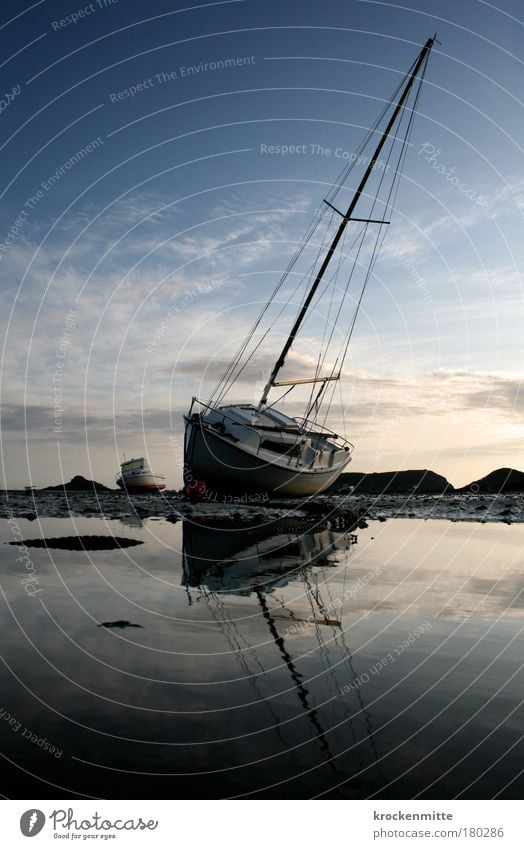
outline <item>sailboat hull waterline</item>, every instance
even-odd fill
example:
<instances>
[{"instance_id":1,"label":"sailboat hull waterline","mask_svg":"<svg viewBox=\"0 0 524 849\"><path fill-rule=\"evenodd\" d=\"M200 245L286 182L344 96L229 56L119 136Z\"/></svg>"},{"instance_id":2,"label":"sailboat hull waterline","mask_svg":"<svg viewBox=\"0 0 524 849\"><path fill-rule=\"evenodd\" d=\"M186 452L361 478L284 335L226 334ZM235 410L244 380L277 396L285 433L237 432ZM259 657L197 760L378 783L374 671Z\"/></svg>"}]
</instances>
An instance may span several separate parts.
<instances>
[{"instance_id":1,"label":"sailboat hull waterline","mask_svg":"<svg viewBox=\"0 0 524 849\"><path fill-rule=\"evenodd\" d=\"M355 160L365 164L353 174L354 164L347 164L323 201L272 294L228 365L206 404L195 397L185 418L184 479L187 494L209 499L216 493L235 491L251 502L266 495L302 498L322 493L335 483L351 459L352 444L324 426L332 407L336 385L340 383L359 308L382 244L390 212L394 209L401 173L429 55L436 39L435 35L427 41L362 142ZM267 337L272 340L278 322L287 309L297 310L291 329L269 375L258 404L223 403L240 382L249 383L249 369ZM307 377L281 375L298 340L299 331L304 335L306 322L310 321L308 349L318 350L318 357L304 356L301 362L308 363ZM307 396L293 402L302 404L303 416L289 417L279 406L291 391L304 390L306 383L311 386ZM351 199L343 212L334 202L342 189L351 191ZM269 402L271 392L287 387L277 401ZM342 306L354 305L353 317L346 316ZM338 418L345 420L342 390ZM351 271L341 270L346 259L352 261ZM357 290L350 298L350 285ZM321 317L324 329L316 327ZM372 156L361 155L368 148ZM298 277L291 284L290 273ZM307 253L310 242L314 253Z\"/></svg>"},{"instance_id":2,"label":"sailboat hull waterline","mask_svg":"<svg viewBox=\"0 0 524 849\"><path fill-rule=\"evenodd\" d=\"M254 495L256 491L262 495L280 495L288 497L304 497L321 493L330 487L339 476L343 468L327 471L319 471L287 470L277 465L252 456L242 449L228 444L223 440L201 427L189 424L187 436L192 450L187 454L191 469L191 473L198 479L204 480L210 497L213 492L245 492L249 495Z\"/></svg>"},{"instance_id":3,"label":"sailboat hull waterline","mask_svg":"<svg viewBox=\"0 0 524 849\"><path fill-rule=\"evenodd\" d=\"M185 447L186 485L200 480L205 483L205 497L212 498L214 492L228 492L247 493L254 502L256 494L292 497L305 497L322 492L331 486L351 460L352 445L337 435L326 432L315 432L305 428L293 419L283 416L282 412L266 411L261 414L251 405L232 405L187 415L186 420Z\"/></svg>"}]
</instances>

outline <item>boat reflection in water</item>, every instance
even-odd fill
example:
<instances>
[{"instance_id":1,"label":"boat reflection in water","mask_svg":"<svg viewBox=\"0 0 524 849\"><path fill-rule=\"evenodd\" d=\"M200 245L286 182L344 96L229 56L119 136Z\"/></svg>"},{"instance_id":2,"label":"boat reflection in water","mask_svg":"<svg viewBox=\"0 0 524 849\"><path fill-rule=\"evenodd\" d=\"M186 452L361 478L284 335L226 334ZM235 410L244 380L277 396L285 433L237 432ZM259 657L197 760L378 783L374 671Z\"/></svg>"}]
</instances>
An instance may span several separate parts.
<instances>
[{"instance_id":1,"label":"boat reflection in water","mask_svg":"<svg viewBox=\"0 0 524 849\"><path fill-rule=\"evenodd\" d=\"M248 594L257 589L270 592L273 587L286 585L288 574L322 563L327 566L329 556L335 552L335 537L333 531L325 530L315 533L299 533L282 530L275 532L275 528L269 525L264 529L243 530L233 529L221 529L185 522L183 528L183 567L184 583L189 587L200 587L210 592Z\"/></svg>"},{"instance_id":2,"label":"boat reflection in water","mask_svg":"<svg viewBox=\"0 0 524 849\"><path fill-rule=\"evenodd\" d=\"M261 688L278 668L289 673L281 695L295 694L301 714L309 721L309 740L318 747L317 766L322 764L332 772L334 785L361 782L351 777L370 769L375 773L374 786L383 786L387 781L380 767L371 716L357 687L353 700L339 699L340 681L357 680L352 654L346 641L343 625L344 593L334 599L328 576L330 572L335 574L337 586L344 585L351 547L357 542L356 534L328 529L299 532L269 525L264 529L223 529L185 522L183 528L183 583L187 589L189 604L204 600L213 618L220 626L260 704L264 704L269 712L273 726L284 748L288 748L289 720L281 721L279 696L269 700ZM262 635L255 636L251 617L235 616L235 606L228 604L228 596L256 601L258 615L264 626ZM314 658L314 672L304 665L304 657ZM315 641L304 654L302 639ZM349 748L353 750L350 767L346 757L340 758ZM268 645L274 647L270 661L266 654ZM275 667L275 649L279 660ZM336 553L345 553L341 560Z\"/></svg>"}]
</instances>

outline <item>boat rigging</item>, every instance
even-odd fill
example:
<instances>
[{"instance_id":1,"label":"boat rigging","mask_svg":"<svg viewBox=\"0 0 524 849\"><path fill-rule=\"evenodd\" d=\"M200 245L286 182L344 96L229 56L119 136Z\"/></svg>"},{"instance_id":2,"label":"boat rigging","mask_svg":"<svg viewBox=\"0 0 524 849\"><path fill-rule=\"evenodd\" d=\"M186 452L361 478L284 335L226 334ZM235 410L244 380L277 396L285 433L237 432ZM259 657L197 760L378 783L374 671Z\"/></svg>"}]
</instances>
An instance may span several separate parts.
<instances>
[{"instance_id":1,"label":"boat rigging","mask_svg":"<svg viewBox=\"0 0 524 849\"><path fill-rule=\"evenodd\" d=\"M202 495L214 490L255 491L297 497L307 496L323 491L333 484L350 461L353 444L325 426L336 388L340 383L356 320L367 285L373 271L394 204L429 56L436 39L428 39L400 84L365 137L355 157L343 170L328 196L322 202L306 234L268 301L223 374L207 404L194 397L185 421L184 469L186 486L198 483ZM297 315L265 383L260 399L254 404L224 402L297 291L292 292L272 324L261 334L261 325L301 257L306 257L306 247L318 247L317 256L301 279L307 284ZM306 377L279 377L301 330L330 288L331 292L322 342L313 373ZM378 140L370 156L363 159L367 163L344 213L335 203L339 191L346 189L356 163L378 134ZM360 272L363 276L352 316L330 361L335 344L335 329L340 322L350 284L354 283ZM293 389L306 385L312 386L302 415L291 417L276 407ZM337 281L343 261L352 256L352 263L339 303ZM355 224L358 230L349 248L344 247L349 224ZM269 402L271 390L284 387L286 391L275 402ZM375 230L370 247L366 238L370 227ZM387 157L386 168L379 168L381 154ZM330 279L327 272L333 270L335 255L339 260ZM321 245L314 245L312 238L315 234ZM328 236L334 225L334 235Z\"/></svg>"}]
</instances>

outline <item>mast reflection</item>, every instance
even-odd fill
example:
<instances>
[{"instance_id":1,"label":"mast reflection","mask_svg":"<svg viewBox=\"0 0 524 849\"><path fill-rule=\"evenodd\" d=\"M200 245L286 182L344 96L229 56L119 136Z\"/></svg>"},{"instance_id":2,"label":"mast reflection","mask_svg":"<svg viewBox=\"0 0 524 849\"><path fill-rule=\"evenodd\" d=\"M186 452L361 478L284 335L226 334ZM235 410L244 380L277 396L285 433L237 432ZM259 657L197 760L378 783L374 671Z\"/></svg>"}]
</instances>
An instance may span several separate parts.
<instances>
[{"instance_id":1,"label":"mast reflection","mask_svg":"<svg viewBox=\"0 0 524 849\"><path fill-rule=\"evenodd\" d=\"M266 681L274 669L268 669L252 641L246 619L239 619L227 601L227 596L250 597L256 602L273 644L288 672L303 715L307 716L322 759L337 776L339 784L351 780L353 774L370 767L369 758L363 758L362 745L366 739L381 784L388 783L380 768L380 755L375 741L372 720L359 689L355 690L356 703L339 697L338 673L356 679L354 659L346 641L343 625L343 599L333 599L328 578L329 572L335 570L338 581L345 580L351 547L357 540L355 535L327 529L308 532L300 532L271 525L249 529L209 527L186 521L183 526L183 581L191 604L195 597L204 600L232 648L259 701L270 711L273 728L286 746L286 722L279 719L279 699L263 696L257 679L262 675ZM311 657L317 651L303 653L302 641L294 638L297 633L301 637L315 640L324 675L322 698L314 702L309 675L302 669L304 657ZM345 729L343 749L354 748L352 767L348 772L346 757L341 770L340 732L336 729ZM290 602L284 591L289 584L302 585L302 592ZM364 725L359 735L354 726L356 720ZM309 609L304 613L304 601Z\"/></svg>"}]
</instances>

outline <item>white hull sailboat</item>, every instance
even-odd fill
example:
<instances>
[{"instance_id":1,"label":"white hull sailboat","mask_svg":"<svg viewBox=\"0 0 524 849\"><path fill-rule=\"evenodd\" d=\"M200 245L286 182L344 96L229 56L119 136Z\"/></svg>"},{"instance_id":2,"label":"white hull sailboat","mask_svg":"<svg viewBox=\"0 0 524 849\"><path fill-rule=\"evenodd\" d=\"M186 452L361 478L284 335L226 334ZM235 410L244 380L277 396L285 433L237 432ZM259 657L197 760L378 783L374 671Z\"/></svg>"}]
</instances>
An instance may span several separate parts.
<instances>
[{"instance_id":1,"label":"white hull sailboat","mask_svg":"<svg viewBox=\"0 0 524 849\"><path fill-rule=\"evenodd\" d=\"M184 472L186 491L197 490L202 497L212 497L212 492L266 493L279 496L304 497L325 491L335 482L350 461L353 446L347 438L331 431L325 424L333 399L333 389L340 380L360 303L383 241L385 218L393 206L426 65L435 40L434 36L427 41L394 94L318 211L311 227L254 326L227 367L210 400L206 403L194 398L185 419ZM256 337L261 322L297 263L315 232L317 242L329 245L323 253L319 250L314 262L303 277L304 289L297 317L271 372L258 404L224 403L267 334ZM309 378L278 379L300 330L314 309L318 314L321 297L329 302L318 359ZM291 416L276 407L292 390L303 389L305 384L312 386L302 415ZM368 163L352 194L346 212L340 212L334 204L337 193L348 190L356 161ZM353 306L352 316L337 338L334 331L343 319L342 303L351 299ZM362 282L357 297L348 295L349 284L354 283L360 271ZM270 403L269 395L274 388L287 387L280 399ZM341 285L342 264L350 258L351 268ZM369 157L361 153L378 137L378 142ZM347 230L353 228L351 245L346 244ZM365 251L368 231L371 235L371 250ZM332 359L333 343L340 344Z\"/></svg>"}]
</instances>

